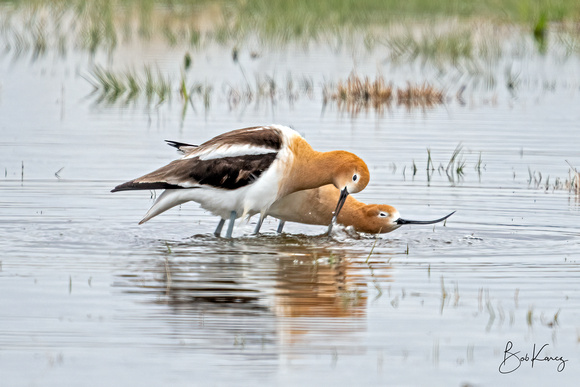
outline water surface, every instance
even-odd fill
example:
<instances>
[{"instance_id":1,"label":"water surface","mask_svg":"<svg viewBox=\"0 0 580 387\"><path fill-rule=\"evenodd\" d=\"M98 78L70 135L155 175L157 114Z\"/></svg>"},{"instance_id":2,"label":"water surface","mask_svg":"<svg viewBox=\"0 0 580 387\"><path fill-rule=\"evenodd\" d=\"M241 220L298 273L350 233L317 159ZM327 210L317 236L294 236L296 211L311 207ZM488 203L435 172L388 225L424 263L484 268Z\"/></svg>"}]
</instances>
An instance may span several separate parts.
<instances>
[{"instance_id":1,"label":"water surface","mask_svg":"<svg viewBox=\"0 0 580 387\"><path fill-rule=\"evenodd\" d=\"M216 87L209 110L199 104L182 119L180 98L158 106L95 103L90 84L84 79L92 63L108 59L77 53L56 64L49 58L32 61L7 55L0 58L0 246L0 369L6 385L160 385L269 385L324 384L347 385L535 385L541 382L570 385L580 377L579 216L579 196L553 184L570 179L568 163L580 167L577 132L580 119L578 57L572 57L551 68L540 54L526 58L525 81L516 95L503 88L468 88L466 105L452 98L445 105L423 110L393 106L380 114L370 110L354 117L332 105L323 108L322 90L324 79L346 78L354 68L361 75L375 76L378 69L398 82L433 79L430 67L389 65L379 51L361 57L345 50L291 48L267 51L256 61L241 53L247 75L271 74L282 83L289 71L294 78L313 77L314 93L292 102L279 98L232 109L227 102L227 83L244 82L238 65L231 61L231 48L218 46L196 53L195 74ZM251 236L255 219L237 224L232 242L211 235L218 220L192 203L173 209L142 226L136 225L153 201L151 192L110 194L111 187L152 170L178 156L162 141L168 139L199 143L227 130L269 122L292 125L318 150L348 149L365 159L373 177L367 189L356 196L360 201L393 205L408 219L432 219L457 210L445 225L404 227L384 236L361 235L339 227L330 239L322 227L286 224L286 233L277 236L275 220L267 220L260 236ZM541 354L568 360L560 373L557 361L523 365L507 376L498 372L508 340L523 354L547 343ZM154 47L141 57L170 72L179 68L184 50ZM464 174L444 172L456 146L463 146ZM119 50L112 65L122 67L136 53ZM428 147L436 170L427 176ZM543 88L545 78L556 86Z\"/></svg>"}]
</instances>

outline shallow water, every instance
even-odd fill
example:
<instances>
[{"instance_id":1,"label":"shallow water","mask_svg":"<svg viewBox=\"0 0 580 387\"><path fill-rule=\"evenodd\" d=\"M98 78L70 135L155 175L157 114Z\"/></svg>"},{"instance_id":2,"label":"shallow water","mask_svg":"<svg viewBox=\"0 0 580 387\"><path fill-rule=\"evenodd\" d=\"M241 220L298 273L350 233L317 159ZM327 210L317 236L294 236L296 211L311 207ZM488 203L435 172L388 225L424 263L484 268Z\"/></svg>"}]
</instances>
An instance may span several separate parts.
<instances>
[{"instance_id":1,"label":"shallow water","mask_svg":"<svg viewBox=\"0 0 580 387\"><path fill-rule=\"evenodd\" d=\"M431 77L429 70L413 67L389 68L380 52L361 58L350 53L321 49L288 48L286 52L266 51L258 61L242 57L247 74L274 74L312 77L315 87L312 97L303 96L292 103L280 98L230 110L223 84L243 81L239 66L231 61L231 48L211 47L195 56L194 73L217 86L209 111L200 104L181 121L181 100L147 108L145 103L104 105L96 103L85 77L92 62L111 60L74 53L62 60L0 57L0 251L0 369L5 385L106 385L256 385L334 384L339 385L537 385L540 381L572 386L580 375L579 213L580 198L569 190L552 188L556 179L569 180L567 161L580 167L577 134L580 119L578 57L572 57L552 68L540 54L527 59L523 85L515 96L503 88L491 90L469 89L465 106L453 99L446 106L411 111L395 106L383 114L364 112L355 117L322 104L321 89L325 78L346 78L355 67L361 75L375 76L377 67L398 82ZM445 225L405 227L377 238L338 228L332 238L325 237L323 227L288 224L283 235L275 235L276 222L267 219L261 236L251 236L255 219L237 224L234 241L212 237L217 219L190 202L138 227L137 223L153 201L150 192L110 194L111 187L149 171L177 157L164 138L198 143L230 129L273 122L294 126L317 150L348 149L364 158L373 174L369 187L355 197L365 202L393 204L407 219L432 219L457 210ZM145 52L117 52L112 65L122 68L136 56L170 71L178 69L184 51L154 47ZM498 371L508 342L523 355L547 343L541 354L567 360L561 373L556 369L562 362L522 363L520 368L506 376ZM448 175L443 171L457 145L463 145L464 173ZM427 147L437 169L427 178ZM541 86L543 79L556 84L549 91ZM511 357L503 370L516 368ZM475 168L481 153L482 166Z\"/></svg>"}]
</instances>

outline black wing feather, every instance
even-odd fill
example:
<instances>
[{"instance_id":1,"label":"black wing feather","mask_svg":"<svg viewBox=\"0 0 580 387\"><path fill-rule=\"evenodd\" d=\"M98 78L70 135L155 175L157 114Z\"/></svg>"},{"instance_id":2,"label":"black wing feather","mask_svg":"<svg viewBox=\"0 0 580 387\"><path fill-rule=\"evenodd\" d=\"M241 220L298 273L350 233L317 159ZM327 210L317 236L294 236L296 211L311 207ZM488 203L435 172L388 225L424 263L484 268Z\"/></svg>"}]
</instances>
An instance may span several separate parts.
<instances>
[{"instance_id":1,"label":"black wing feather","mask_svg":"<svg viewBox=\"0 0 580 387\"><path fill-rule=\"evenodd\" d=\"M175 185L163 182L148 182L140 183L133 180L122 184L115 187L111 192L114 192L130 190L145 190L166 189L171 189L184 188L177 185Z\"/></svg>"},{"instance_id":2,"label":"black wing feather","mask_svg":"<svg viewBox=\"0 0 580 387\"><path fill-rule=\"evenodd\" d=\"M182 153L186 153L188 149L185 148L191 148L191 150L192 150L199 147L199 145L195 145L176 141L169 140L165 140L166 143L171 146L177 149Z\"/></svg>"},{"instance_id":3,"label":"black wing feather","mask_svg":"<svg viewBox=\"0 0 580 387\"><path fill-rule=\"evenodd\" d=\"M139 178L122 184L114 188L112 192L127 190L169 189L190 188L194 184L205 185L228 190L234 190L253 183L259 178L262 173L268 169L276 158L277 152L255 155L249 155L202 160L198 157L193 158L176 160L167 165Z\"/></svg>"}]
</instances>

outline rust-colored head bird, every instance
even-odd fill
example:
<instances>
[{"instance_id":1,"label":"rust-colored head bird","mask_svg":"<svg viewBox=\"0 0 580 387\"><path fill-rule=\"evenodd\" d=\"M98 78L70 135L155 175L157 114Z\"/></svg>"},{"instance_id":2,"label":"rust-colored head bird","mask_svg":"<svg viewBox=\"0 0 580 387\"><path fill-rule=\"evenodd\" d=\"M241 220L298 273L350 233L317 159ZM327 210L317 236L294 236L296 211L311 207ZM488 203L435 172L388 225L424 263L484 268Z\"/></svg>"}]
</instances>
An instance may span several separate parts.
<instances>
[{"instance_id":1,"label":"rust-colored head bird","mask_svg":"<svg viewBox=\"0 0 580 387\"><path fill-rule=\"evenodd\" d=\"M393 206L382 204L365 204L350 196L346 199L342 210L336 220L329 213L337 199L341 194L333 185L328 185L313 189L299 191L284 197L274 203L268 211L268 215L272 216L281 220L278 232L282 231L285 221L316 225L328 225L335 221L345 226L352 226L357 232L376 233L388 233L404 225L411 224L431 224L443 221L452 215L455 211L439 219L426 221L420 221L404 219Z\"/></svg>"}]
</instances>

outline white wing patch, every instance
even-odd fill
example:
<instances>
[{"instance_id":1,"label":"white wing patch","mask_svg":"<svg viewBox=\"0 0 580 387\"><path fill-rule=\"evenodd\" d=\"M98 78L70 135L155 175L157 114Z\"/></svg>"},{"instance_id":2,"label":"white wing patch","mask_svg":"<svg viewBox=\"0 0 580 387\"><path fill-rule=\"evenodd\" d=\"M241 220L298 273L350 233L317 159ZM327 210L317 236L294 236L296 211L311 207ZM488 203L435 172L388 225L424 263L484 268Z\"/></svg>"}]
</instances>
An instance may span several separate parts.
<instances>
[{"instance_id":1,"label":"white wing patch","mask_svg":"<svg viewBox=\"0 0 580 387\"><path fill-rule=\"evenodd\" d=\"M183 157L183 159L198 157L202 160L209 160L229 157L233 157L249 155L256 155L276 152L276 150L269 148L259 147L249 144L245 144L243 145L225 145L215 146L198 151L194 151Z\"/></svg>"}]
</instances>

